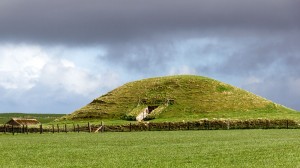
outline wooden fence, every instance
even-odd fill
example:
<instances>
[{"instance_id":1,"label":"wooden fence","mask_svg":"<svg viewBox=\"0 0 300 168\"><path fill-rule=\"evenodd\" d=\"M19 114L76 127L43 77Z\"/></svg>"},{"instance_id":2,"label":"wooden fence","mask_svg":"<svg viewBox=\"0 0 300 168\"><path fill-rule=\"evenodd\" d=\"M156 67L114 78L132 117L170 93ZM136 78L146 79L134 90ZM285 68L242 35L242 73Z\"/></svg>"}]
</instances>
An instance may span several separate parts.
<instances>
[{"instance_id":1,"label":"wooden fence","mask_svg":"<svg viewBox=\"0 0 300 168\"><path fill-rule=\"evenodd\" d=\"M93 132L122 132L145 131L166 131L189 130L218 130L241 129L296 129L300 128L299 124L293 120L278 120L256 119L251 120L203 120L187 122L161 122L163 123L148 122L132 123L124 125L104 125L101 121L101 124L97 125L92 124L88 123L86 125L72 124L41 125L37 126L28 126L24 125L20 126L0 125L0 133L13 133L11 134L20 133L26 134L31 133L51 133L86 132L92 133Z\"/></svg>"}]
</instances>

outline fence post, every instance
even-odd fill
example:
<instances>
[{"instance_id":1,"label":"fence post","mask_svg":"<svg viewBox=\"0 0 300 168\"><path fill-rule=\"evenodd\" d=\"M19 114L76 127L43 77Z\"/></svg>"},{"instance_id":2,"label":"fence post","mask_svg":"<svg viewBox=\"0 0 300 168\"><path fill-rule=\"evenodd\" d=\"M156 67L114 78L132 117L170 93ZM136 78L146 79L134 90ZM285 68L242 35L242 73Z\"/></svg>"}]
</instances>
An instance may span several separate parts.
<instances>
[{"instance_id":1,"label":"fence post","mask_svg":"<svg viewBox=\"0 0 300 168\"><path fill-rule=\"evenodd\" d=\"M289 129L289 124L287 119L286 124L286 128Z\"/></svg>"},{"instance_id":2,"label":"fence post","mask_svg":"<svg viewBox=\"0 0 300 168\"><path fill-rule=\"evenodd\" d=\"M91 126L89 121L88 124L89 133L91 133Z\"/></svg>"},{"instance_id":3,"label":"fence post","mask_svg":"<svg viewBox=\"0 0 300 168\"><path fill-rule=\"evenodd\" d=\"M102 120L100 124L101 130L100 128L100 133L102 133L103 129L103 124Z\"/></svg>"},{"instance_id":4,"label":"fence post","mask_svg":"<svg viewBox=\"0 0 300 168\"><path fill-rule=\"evenodd\" d=\"M43 132L42 123L40 126L40 134L44 133Z\"/></svg>"},{"instance_id":5,"label":"fence post","mask_svg":"<svg viewBox=\"0 0 300 168\"><path fill-rule=\"evenodd\" d=\"M227 130L231 129L230 128L230 122L231 121L227 120Z\"/></svg>"},{"instance_id":6,"label":"fence post","mask_svg":"<svg viewBox=\"0 0 300 168\"><path fill-rule=\"evenodd\" d=\"M168 129L170 132L170 125L171 125L169 121L168 125Z\"/></svg>"},{"instance_id":7,"label":"fence post","mask_svg":"<svg viewBox=\"0 0 300 168\"><path fill-rule=\"evenodd\" d=\"M79 125L78 123L77 125L77 132L79 133L80 130Z\"/></svg>"},{"instance_id":8,"label":"fence post","mask_svg":"<svg viewBox=\"0 0 300 168\"><path fill-rule=\"evenodd\" d=\"M211 126L210 125L210 121L208 119L208 130L209 130Z\"/></svg>"},{"instance_id":9,"label":"fence post","mask_svg":"<svg viewBox=\"0 0 300 168\"><path fill-rule=\"evenodd\" d=\"M22 133L25 134L25 125L22 125Z\"/></svg>"},{"instance_id":10,"label":"fence post","mask_svg":"<svg viewBox=\"0 0 300 168\"><path fill-rule=\"evenodd\" d=\"M67 124L65 124L65 133L67 133Z\"/></svg>"},{"instance_id":11,"label":"fence post","mask_svg":"<svg viewBox=\"0 0 300 168\"><path fill-rule=\"evenodd\" d=\"M101 131L103 134L104 130L104 123L105 122L101 121L101 126L102 126Z\"/></svg>"},{"instance_id":12,"label":"fence post","mask_svg":"<svg viewBox=\"0 0 300 168\"><path fill-rule=\"evenodd\" d=\"M59 133L60 132L59 125L58 123L57 125L57 132Z\"/></svg>"},{"instance_id":13,"label":"fence post","mask_svg":"<svg viewBox=\"0 0 300 168\"><path fill-rule=\"evenodd\" d=\"M14 136L14 126L12 124L12 132Z\"/></svg>"},{"instance_id":14,"label":"fence post","mask_svg":"<svg viewBox=\"0 0 300 168\"><path fill-rule=\"evenodd\" d=\"M190 130L190 125L188 121L187 124L187 129Z\"/></svg>"},{"instance_id":15,"label":"fence post","mask_svg":"<svg viewBox=\"0 0 300 168\"><path fill-rule=\"evenodd\" d=\"M149 121L148 126L148 131L151 131L151 123Z\"/></svg>"}]
</instances>

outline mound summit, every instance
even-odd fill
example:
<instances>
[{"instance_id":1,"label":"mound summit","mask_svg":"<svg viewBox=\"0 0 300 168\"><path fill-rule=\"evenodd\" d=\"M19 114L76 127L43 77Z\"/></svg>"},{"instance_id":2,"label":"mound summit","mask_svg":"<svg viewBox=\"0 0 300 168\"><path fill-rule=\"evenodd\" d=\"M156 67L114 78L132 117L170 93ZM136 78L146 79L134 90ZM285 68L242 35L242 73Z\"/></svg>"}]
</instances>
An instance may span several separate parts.
<instances>
[{"instance_id":1,"label":"mound summit","mask_svg":"<svg viewBox=\"0 0 300 168\"><path fill-rule=\"evenodd\" d=\"M207 77L187 75L180 75L176 76L172 76L152 78L140 80L128 83L111 91L104 95L95 99L87 105L66 116L66 119L119 119L134 120L140 118L139 120L145 119L185 119L216 118L277 118L281 118L288 114L298 114L295 110L290 109L244 90L238 88Z\"/></svg>"}]
</instances>

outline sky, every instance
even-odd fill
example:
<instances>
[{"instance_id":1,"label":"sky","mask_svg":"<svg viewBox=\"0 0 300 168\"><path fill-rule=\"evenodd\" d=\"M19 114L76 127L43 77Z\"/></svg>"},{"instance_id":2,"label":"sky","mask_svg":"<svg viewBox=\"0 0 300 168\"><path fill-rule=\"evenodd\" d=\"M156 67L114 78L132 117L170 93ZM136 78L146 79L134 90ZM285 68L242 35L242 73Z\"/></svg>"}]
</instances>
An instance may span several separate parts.
<instances>
[{"instance_id":1,"label":"sky","mask_svg":"<svg viewBox=\"0 0 300 168\"><path fill-rule=\"evenodd\" d=\"M249 91L283 105L300 111L300 46L300 0L165 0L91 0L87 1L77 0L0 0L0 112L53 113L70 113L109 91L130 81L151 77L184 74L207 76Z\"/></svg>"}]
</instances>

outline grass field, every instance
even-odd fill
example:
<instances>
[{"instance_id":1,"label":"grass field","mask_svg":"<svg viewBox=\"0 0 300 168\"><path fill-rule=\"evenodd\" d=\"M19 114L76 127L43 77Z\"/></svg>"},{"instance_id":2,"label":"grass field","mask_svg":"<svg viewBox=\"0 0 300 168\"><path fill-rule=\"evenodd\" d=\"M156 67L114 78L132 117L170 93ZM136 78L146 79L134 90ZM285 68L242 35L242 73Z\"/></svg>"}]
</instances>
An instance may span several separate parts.
<instances>
[{"instance_id":1,"label":"grass field","mask_svg":"<svg viewBox=\"0 0 300 168\"><path fill-rule=\"evenodd\" d=\"M78 133L34 134L25 135L19 134L13 136L10 134L0 134L0 167L148 167L243 167L300 167L300 130L292 130L278 129L276 130L242 130L196 131L145 132L91 134L87 133Z\"/></svg>"}]
</instances>

